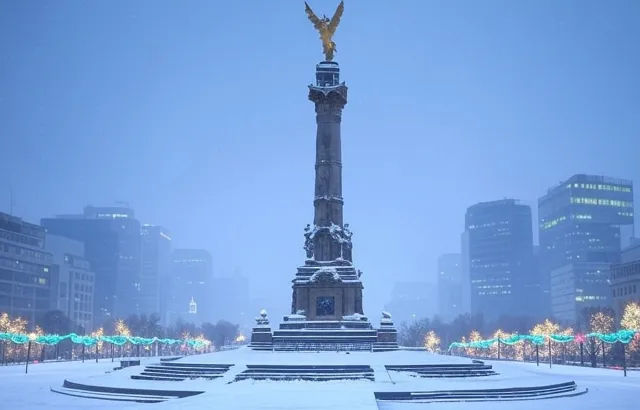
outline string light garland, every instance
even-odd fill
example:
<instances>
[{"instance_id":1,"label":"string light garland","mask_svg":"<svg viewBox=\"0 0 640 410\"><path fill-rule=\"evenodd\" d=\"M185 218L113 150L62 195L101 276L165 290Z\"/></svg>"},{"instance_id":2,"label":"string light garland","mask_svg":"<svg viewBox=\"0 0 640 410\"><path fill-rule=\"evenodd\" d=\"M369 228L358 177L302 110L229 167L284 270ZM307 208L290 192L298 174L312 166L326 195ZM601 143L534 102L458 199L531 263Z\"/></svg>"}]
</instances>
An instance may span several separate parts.
<instances>
[{"instance_id":1,"label":"string light garland","mask_svg":"<svg viewBox=\"0 0 640 410\"><path fill-rule=\"evenodd\" d=\"M499 342L506 345L513 345L527 341L535 345L542 345L546 343L548 339L558 343L567 343L575 341L584 341L584 338L595 338L607 344L613 344L617 342L627 344L632 341L636 333L640 333L639 331L631 330L621 330L614 333L589 333L585 335L577 335L579 336L560 334L540 335L515 335L504 338L495 338L484 340L471 341L466 343L458 342L454 342L449 346L449 350L456 348L476 348L487 349Z\"/></svg>"},{"instance_id":2,"label":"string light garland","mask_svg":"<svg viewBox=\"0 0 640 410\"><path fill-rule=\"evenodd\" d=\"M101 335L83 336L72 333L64 335L43 335L15 333L0 332L0 342L4 342L8 341L17 344L25 344L32 342L42 345L56 345L65 340L70 340L75 344L82 344L86 346L93 346L100 342L104 342L119 346L129 343L136 345L148 346L156 342L166 345L171 345L182 344L197 349L201 349L210 345L212 343L202 337L180 339L158 338L147 338L131 336L109 336Z\"/></svg>"}]
</instances>

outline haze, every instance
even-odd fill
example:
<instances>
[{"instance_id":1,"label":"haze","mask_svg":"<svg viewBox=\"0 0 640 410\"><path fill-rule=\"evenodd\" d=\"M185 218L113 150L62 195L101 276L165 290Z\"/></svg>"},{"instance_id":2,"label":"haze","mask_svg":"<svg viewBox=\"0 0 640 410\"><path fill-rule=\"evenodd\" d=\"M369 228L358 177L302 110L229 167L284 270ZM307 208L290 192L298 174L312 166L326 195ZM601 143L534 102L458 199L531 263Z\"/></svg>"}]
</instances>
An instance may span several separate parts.
<instances>
[{"instance_id":1,"label":"haze","mask_svg":"<svg viewBox=\"0 0 640 410\"><path fill-rule=\"evenodd\" d=\"M64 2L18 1L0 2L0 138L2 144L0 170L0 210L37 224L44 217L81 212L84 205L111 205L115 201L127 201L141 223L159 224L171 230L174 248L204 248L212 253L214 276L226 276L239 271L249 279L249 318L265 307L276 319L287 313L291 302L290 282L303 259L303 226L313 222L315 113L306 95L323 48L299 1L212 2L128 1L94 2L68 0ZM406 281L436 283L436 259L445 252L459 253L466 209L475 203L514 197L532 206L535 242L537 238L537 201L551 186L580 173L639 180L638 140L640 133L640 58L638 52L640 4L636 1L351 1L335 37L342 78L349 87L349 101L343 113L342 129L345 218L353 230L354 262L364 273L364 311L374 318L389 300L394 283ZM318 14L332 14L336 1L316 0L310 4ZM435 301L423 316L436 314Z\"/></svg>"}]
</instances>

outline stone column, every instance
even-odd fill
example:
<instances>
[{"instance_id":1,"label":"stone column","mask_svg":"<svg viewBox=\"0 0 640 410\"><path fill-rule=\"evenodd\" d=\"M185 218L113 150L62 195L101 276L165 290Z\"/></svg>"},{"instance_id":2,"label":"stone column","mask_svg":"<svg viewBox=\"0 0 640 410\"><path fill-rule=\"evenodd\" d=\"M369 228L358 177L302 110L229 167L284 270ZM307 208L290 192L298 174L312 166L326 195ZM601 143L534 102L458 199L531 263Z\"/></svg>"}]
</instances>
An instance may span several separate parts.
<instances>
[{"instance_id":1,"label":"stone column","mask_svg":"<svg viewBox=\"0 0 640 410\"><path fill-rule=\"evenodd\" d=\"M314 217L314 224L319 227L328 227L334 224L342 228L343 222L342 171L341 146L341 121L342 111L347 102L347 88L344 83L333 86L309 86L309 98L315 105L317 129L316 142ZM332 261L341 256L339 244L335 242L327 232L323 232L315 237L315 261ZM349 256L343 255L345 259Z\"/></svg>"}]
</instances>

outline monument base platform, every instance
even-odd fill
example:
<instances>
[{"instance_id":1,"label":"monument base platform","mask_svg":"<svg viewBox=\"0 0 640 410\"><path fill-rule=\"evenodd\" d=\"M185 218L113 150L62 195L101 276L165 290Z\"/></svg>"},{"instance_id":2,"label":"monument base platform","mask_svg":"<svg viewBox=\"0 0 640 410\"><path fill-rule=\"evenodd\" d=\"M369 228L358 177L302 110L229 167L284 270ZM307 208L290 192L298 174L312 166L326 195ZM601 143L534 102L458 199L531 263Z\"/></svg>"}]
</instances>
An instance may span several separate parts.
<instances>
[{"instance_id":1,"label":"monument base platform","mask_svg":"<svg viewBox=\"0 0 640 410\"><path fill-rule=\"evenodd\" d=\"M252 330L250 346L253 350L272 350L273 340L272 329L268 326L255 326Z\"/></svg>"},{"instance_id":2,"label":"monument base platform","mask_svg":"<svg viewBox=\"0 0 640 410\"><path fill-rule=\"evenodd\" d=\"M279 351L371 351L378 338L376 331L369 322L361 321L286 321L280 325L280 329L273 332L273 349Z\"/></svg>"},{"instance_id":3,"label":"monument base platform","mask_svg":"<svg viewBox=\"0 0 640 410\"><path fill-rule=\"evenodd\" d=\"M377 331L377 341L374 347L374 351L387 351L396 350L399 348L397 340L397 330L393 326L393 324L386 324L383 322L380 327Z\"/></svg>"},{"instance_id":4,"label":"monument base platform","mask_svg":"<svg viewBox=\"0 0 640 410\"><path fill-rule=\"evenodd\" d=\"M374 329L368 321L322 321L288 320L281 324L278 330L272 330L268 327L254 327L252 334L250 347L254 350L295 351L368 351L372 352L398 350L397 331L392 325L382 325L380 329Z\"/></svg>"}]
</instances>

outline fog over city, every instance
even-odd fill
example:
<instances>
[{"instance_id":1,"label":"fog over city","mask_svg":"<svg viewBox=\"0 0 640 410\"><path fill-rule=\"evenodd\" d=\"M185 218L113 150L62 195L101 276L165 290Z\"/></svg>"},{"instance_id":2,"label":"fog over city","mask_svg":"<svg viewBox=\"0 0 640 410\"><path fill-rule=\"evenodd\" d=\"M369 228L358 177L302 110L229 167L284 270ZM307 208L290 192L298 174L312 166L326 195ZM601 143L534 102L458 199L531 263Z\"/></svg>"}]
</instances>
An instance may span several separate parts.
<instances>
[{"instance_id":1,"label":"fog over city","mask_svg":"<svg viewBox=\"0 0 640 410\"><path fill-rule=\"evenodd\" d=\"M483 315L485 325L506 316L529 318L515 327L523 329L549 317L572 327L583 321L584 308L611 308L619 319L626 298L609 280L610 270L624 260L623 249L640 242L633 181L639 181L640 111L639 2L551 1L536 2L350 1L336 36L338 65L322 65L321 43L299 4L287 1L93 2L70 0L63 2L11 1L0 2L0 245L28 247L56 276L34 276L35 291L24 292L7 256L6 275L0 277L0 312L20 316L35 324L45 312L60 311L87 334L108 322L136 315L157 315L160 326L229 322L247 339L262 309L266 309L275 329L285 316L301 313L304 303L334 312L334 298L308 302L292 286L314 263L343 261L342 281L362 281L363 290L344 296L344 315L363 314L378 322L382 310L392 313L397 327L427 318L450 322L460 315ZM324 140L313 102L322 106L320 76L337 73L333 86L346 82L338 131ZM337 1L315 0L313 9L331 16ZM558 282L571 289L568 303ZM316 228L327 235L313 242ZM232 329L222 344L237 336ZM322 165L336 165L323 175ZM562 282L580 276L585 282Z\"/></svg>"}]
</instances>

